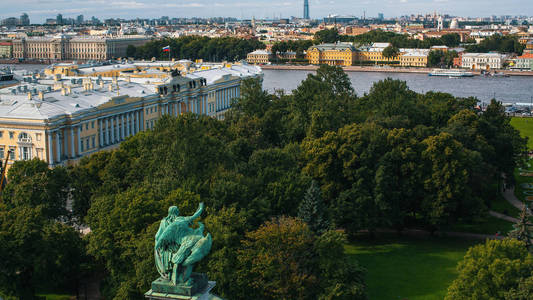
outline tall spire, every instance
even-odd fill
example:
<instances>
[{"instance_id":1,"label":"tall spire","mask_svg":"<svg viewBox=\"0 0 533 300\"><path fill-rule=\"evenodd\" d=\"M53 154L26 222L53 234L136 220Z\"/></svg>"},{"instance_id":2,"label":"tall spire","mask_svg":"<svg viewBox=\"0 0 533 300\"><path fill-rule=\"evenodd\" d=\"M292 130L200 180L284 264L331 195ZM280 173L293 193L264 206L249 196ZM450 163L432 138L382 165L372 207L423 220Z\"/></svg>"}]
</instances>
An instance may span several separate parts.
<instances>
[{"instance_id":1,"label":"tall spire","mask_svg":"<svg viewBox=\"0 0 533 300\"><path fill-rule=\"evenodd\" d=\"M306 19L310 19L309 14L309 5L308 0L304 0L304 5L303 18Z\"/></svg>"}]
</instances>

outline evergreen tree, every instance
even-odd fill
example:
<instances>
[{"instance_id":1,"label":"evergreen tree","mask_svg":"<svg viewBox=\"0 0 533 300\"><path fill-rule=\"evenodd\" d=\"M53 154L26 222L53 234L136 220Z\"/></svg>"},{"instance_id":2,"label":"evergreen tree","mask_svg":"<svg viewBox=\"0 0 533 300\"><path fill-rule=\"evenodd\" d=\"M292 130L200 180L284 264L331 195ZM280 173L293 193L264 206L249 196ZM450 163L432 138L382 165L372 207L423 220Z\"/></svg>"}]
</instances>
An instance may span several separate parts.
<instances>
[{"instance_id":1,"label":"evergreen tree","mask_svg":"<svg viewBox=\"0 0 533 300\"><path fill-rule=\"evenodd\" d=\"M531 241L533 238L533 224L530 220L528 205L524 205L519 217L518 221L513 226L513 230L508 233L509 237L525 242L526 247L529 251L533 251L533 246Z\"/></svg>"},{"instance_id":2,"label":"evergreen tree","mask_svg":"<svg viewBox=\"0 0 533 300\"><path fill-rule=\"evenodd\" d=\"M319 186L317 182L313 180L305 195L304 200L301 202L298 213L298 217L306 223L312 231L317 233L321 233L327 230L329 223L325 215L325 211L326 209L321 196L321 191Z\"/></svg>"}]
</instances>

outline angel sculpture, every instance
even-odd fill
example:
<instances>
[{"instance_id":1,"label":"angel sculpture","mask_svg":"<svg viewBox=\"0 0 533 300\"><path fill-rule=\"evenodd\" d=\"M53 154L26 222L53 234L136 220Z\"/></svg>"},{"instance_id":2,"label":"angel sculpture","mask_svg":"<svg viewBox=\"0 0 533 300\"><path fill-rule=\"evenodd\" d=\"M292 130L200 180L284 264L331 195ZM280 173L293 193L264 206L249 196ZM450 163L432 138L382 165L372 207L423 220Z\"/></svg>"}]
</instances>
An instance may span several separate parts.
<instances>
[{"instance_id":1,"label":"angel sculpture","mask_svg":"<svg viewBox=\"0 0 533 300\"><path fill-rule=\"evenodd\" d=\"M184 217L179 215L179 209L175 206L171 206L168 211L168 216L162 219L160 225L159 229L155 237L155 256L156 268L163 279L170 281L175 285L180 284L191 285L193 284L191 276L193 265L202 259L209 253L212 243L212 236L208 233L205 237L203 234L204 226L200 221L198 229L194 229L190 227L193 223L195 219L199 218L204 208L204 204L200 203L199 207L193 216Z\"/></svg>"}]
</instances>

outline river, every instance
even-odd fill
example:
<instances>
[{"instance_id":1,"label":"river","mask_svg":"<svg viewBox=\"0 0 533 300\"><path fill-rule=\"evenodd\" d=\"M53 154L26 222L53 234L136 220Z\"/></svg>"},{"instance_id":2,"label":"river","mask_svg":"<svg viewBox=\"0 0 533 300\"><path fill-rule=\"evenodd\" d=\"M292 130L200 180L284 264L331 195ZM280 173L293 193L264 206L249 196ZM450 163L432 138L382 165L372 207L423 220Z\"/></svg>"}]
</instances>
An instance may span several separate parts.
<instances>
[{"instance_id":1,"label":"river","mask_svg":"<svg viewBox=\"0 0 533 300\"><path fill-rule=\"evenodd\" d=\"M361 96L369 91L374 82L388 78L399 79L407 82L409 88L422 94L431 90L449 93L458 97L475 97L482 102L488 103L493 98L505 103L533 103L533 77L527 76L495 77L487 77L477 76L470 78L453 79L446 77L431 77L425 74L406 73L354 72L347 72L353 86L357 94ZM271 92L277 89L282 89L289 93L299 85L312 71L292 70L264 70L264 78L263 85L265 89ZM29 65L20 64L16 65L9 65L17 70L25 70L38 71L44 69L46 65ZM1 68L7 65L0 65Z\"/></svg>"},{"instance_id":2,"label":"river","mask_svg":"<svg viewBox=\"0 0 533 300\"><path fill-rule=\"evenodd\" d=\"M529 103L533 102L533 77L527 76L497 77L487 77L477 76L470 78L466 78L454 79L446 77L431 77L426 74L404 73L355 72L347 72L353 87L359 96L368 93L373 84L378 81L389 77L395 79L406 81L410 89L420 93L424 93L432 90L436 91L449 93L457 97L467 97L471 96L475 97L482 102L488 103L493 98L505 103ZM288 70L264 70L264 78L263 85L265 89L272 92L277 89L282 89L288 93L297 87L312 71Z\"/></svg>"}]
</instances>

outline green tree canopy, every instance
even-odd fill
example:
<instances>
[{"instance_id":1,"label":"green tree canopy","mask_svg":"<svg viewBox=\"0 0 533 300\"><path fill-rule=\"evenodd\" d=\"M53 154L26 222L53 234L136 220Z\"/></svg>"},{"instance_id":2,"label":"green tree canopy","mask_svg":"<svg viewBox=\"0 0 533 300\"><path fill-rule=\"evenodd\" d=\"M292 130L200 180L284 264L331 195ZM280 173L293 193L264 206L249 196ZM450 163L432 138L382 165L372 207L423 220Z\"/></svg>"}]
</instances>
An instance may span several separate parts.
<instances>
[{"instance_id":1,"label":"green tree canopy","mask_svg":"<svg viewBox=\"0 0 533 300\"><path fill-rule=\"evenodd\" d=\"M457 268L459 273L458 278L454 280L448 289L445 300L502 299L526 299L524 298L511 298L512 294L523 292L528 289L531 291L530 287L525 287L524 284L531 281L533 274L533 256L527 250L523 242L513 239L507 239L503 240L488 240L483 244L478 245L469 249L463 260L459 264Z\"/></svg>"}]
</instances>

